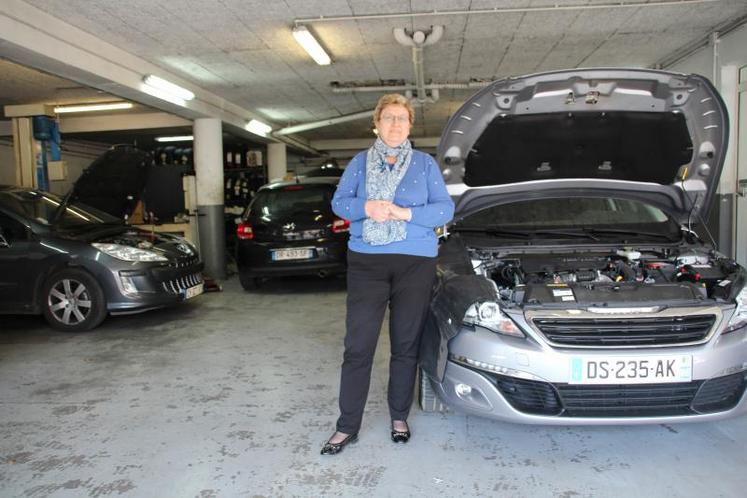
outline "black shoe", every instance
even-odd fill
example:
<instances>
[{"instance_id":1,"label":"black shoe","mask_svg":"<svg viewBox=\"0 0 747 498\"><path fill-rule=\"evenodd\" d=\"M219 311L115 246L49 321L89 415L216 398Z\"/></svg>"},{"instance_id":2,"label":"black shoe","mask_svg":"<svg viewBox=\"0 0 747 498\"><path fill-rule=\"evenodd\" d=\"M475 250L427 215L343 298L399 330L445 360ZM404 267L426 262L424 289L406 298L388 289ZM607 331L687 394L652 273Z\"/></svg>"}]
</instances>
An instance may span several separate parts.
<instances>
[{"instance_id":1,"label":"black shoe","mask_svg":"<svg viewBox=\"0 0 747 498\"><path fill-rule=\"evenodd\" d=\"M407 443L411 436L409 429L409 425L407 430L403 431L398 431L394 429L393 423L392 422L391 437L392 441L396 443ZM407 425L406 423L405 421L405 425Z\"/></svg>"},{"instance_id":2,"label":"black shoe","mask_svg":"<svg viewBox=\"0 0 747 498\"><path fill-rule=\"evenodd\" d=\"M328 441L325 443L321 451L321 455L334 455L340 452L347 444L356 442L358 437L358 433L354 433L349 435L339 443L331 443Z\"/></svg>"}]
</instances>

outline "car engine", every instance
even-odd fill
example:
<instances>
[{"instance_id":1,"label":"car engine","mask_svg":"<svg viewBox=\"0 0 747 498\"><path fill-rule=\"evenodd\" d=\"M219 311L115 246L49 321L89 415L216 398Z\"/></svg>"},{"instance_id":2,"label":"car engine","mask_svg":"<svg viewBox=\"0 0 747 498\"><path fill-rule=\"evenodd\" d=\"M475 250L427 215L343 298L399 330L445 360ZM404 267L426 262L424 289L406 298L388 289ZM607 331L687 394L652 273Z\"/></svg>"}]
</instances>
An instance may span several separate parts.
<instances>
[{"instance_id":1,"label":"car engine","mask_svg":"<svg viewBox=\"0 0 747 498\"><path fill-rule=\"evenodd\" d=\"M475 272L494 281L503 302L524 305L545 305L551 303L580 304L640 303L656 301L719 299L728 299L732 284L738 275L739 267L735 261L719 256L712 252L690 250L680 251L670 249L652 250L640 250L629 248L620 248L609 252L584 252L541 254L533 253L505 254L485 249L470 249L470 258Z\"/></svg>"}]
</instances>

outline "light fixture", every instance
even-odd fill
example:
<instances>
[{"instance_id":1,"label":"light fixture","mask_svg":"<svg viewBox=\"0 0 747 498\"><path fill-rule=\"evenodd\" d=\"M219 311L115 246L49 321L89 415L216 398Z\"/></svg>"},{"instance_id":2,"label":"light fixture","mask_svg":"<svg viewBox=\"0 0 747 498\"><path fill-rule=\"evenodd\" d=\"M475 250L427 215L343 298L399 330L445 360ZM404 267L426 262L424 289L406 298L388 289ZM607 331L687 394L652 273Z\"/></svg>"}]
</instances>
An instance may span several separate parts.
<instances>
[{"instance_id":1,"label":"light fixture","mask_svg":"<svg viewBox=\"0 0 747 498\"><path fill-rule=\"evenodd\" d=\"M272 131L272 127L256 119L253 119L245 125L245 129L250 132L264 137Z\"/></svg>"},{"instance_id":2,"label":"light fixture","mask_svg":"<svg viewBox=\"0 0 747 498\"><path fill-rule=\"evenodd\" d=\"M189 141L193 141L193 135L185 135L183 136L166 136L156 137L154 141L161 142L174 142Z\"/></svg>"},{"instance_id":3,"label":"light fixture","mask_svg":"<svg viewBox=\"0 0 747 498\"><path fill-rule=\"evenodd\" d=\"M331 58L326 52L306 26L295 26L292 31L294 38L315 61L318 65L329 65L331 62Z\"/></svg>"},{"instance_id":4,"label":"light fixture","mask_svg":"<svg viewBox=\"0 0 747 498\"><path fill-rule=\"evenodd\" d=\"M116 110L129 109L133 107L133 104L129 102L113 102L109 103L83 104L77 105L59 106L54 108L54 113L69 113L84 112L101 111Z\"/></svg>"},{"instance_id":5,"label":"light fixture","mask_svg":"<svg viewBox=\"0 0 747 498\"><path fill-rule=\"evenodd\" d=\"M175 96L186 101L194 100L195 96L194 93L182 87L157 76L148 73L143 79L144 83L149 86Z\"/></svg>"},{"instance_id":6,"label":"light fixture","mask_svg":"<svg viewBox=\"0 0 747 498\"><path fill-rule=\"evenodd\" d=\"M168 102L184 107L186 107L187 102L182 98L176 96L172 94L143 83L141 86L141 91L155 97Z\"/></svg>"}]
</instances>

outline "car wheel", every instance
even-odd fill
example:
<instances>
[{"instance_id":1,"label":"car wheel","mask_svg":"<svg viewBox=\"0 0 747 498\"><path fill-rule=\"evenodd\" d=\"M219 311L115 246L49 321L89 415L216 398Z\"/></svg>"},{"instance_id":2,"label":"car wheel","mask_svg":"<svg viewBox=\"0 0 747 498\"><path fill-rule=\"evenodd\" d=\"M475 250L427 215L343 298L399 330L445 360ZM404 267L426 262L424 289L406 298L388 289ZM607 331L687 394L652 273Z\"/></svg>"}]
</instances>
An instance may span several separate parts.
<instances>
[{"instance_id":1,"label":"car wheel","mask_svg":"<svg viewBox=\"0 0 747 498\"><path fill-rule=\"evenodd\" d=\"M239 280L241 285L243 289L248 291L258 289L262 283L262 279L258 277L252 277L246 274L239 272Z\"/></svg>"},{"instance_id":2,"label":"car wheel","mask_svg":"<svg viewBox=\"0 0 747 498\"><path fill-rule=\"evenodd\" d=\"M43 300L42 307L45 318L52 327L58 330L69 332L79 332L91 330L97 326L106 318L107 312L105 296L98 282L87 272L77 269L66 269L53 274L47 281L44 287L42 298Z\"/></svg>"},{"instance_id":3,"label":"car wheel","mask_svg":"<svg viewBox=\"0 0 747 498\"><path fill-rule=\"evenodd\" d=\"M427 375L423 372L422 368L419 368L419 381L418 396L420 408L425 412L429 412L442 413L448 411L447 406L438 397L435 392Z\"/></svg>"}]
</instances>

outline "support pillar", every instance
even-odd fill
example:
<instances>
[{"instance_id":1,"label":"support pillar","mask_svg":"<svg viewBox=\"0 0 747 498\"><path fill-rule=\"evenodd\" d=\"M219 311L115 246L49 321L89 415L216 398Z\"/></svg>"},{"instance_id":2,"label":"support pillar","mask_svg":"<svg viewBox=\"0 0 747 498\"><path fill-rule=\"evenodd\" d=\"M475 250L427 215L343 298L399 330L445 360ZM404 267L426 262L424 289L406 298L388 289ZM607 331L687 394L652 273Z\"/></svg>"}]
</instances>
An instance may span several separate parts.
<instances>
[{"instance_id":1,"label":"support pillar","mask_svg":"<svg viewBox=\"0 0 747 498\"><path fill-rule=\"evenodd\" d=\"M221 120L213 118L195 119L193 126L194 145L194 158L197 188L197 220L198 224L201 256L205 266L205 272L208 276L218 279L226 279L224 203L224 186L222 128Z\"/></svg>"},{"instance_id":2,"label":"support pillar","mask_svg":"<svg viewBox=\"0 0 747 498\"><path fill-rule=\"evenodd\" d=\"M12 120L13 144L15 160L15 185L28 188L36 188L35 160L37 153L37 147L33 135L32 117L14 117Z\"/></svg>"},{"instance_id":3,"label":"support pillar","mask_svg":"<svg viewBox=\"0 0 747 498\"><path fill-rule=\"evenodd\" d=\"M287 174L287 162L286 145L283 143L270 143L268 146L268 181L280 180Z\"/></svg>"}]
</instances>

